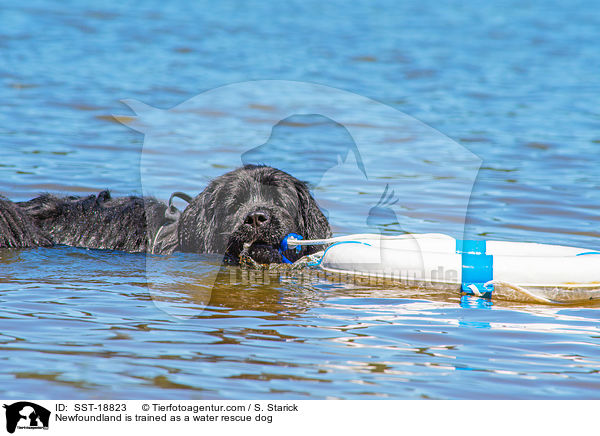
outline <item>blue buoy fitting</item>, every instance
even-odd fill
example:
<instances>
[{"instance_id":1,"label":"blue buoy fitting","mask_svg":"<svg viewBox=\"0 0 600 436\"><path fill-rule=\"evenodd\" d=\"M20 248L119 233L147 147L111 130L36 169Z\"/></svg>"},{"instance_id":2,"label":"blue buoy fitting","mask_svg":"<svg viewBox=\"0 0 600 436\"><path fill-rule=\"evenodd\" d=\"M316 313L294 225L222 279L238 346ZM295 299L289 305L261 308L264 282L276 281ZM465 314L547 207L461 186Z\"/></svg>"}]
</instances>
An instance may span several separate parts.
<instances>
[{"instance_id":1,"label":"blue buoy fitting","mask_svg":"<svg viewBox=\"0 0 600 436\"><path fill-rule=\"evenodd\" d=\"M295 233L290 233L284 237L281 243L281 248L280 246L281 251L286 251L289 249L293 249L288 246L288 239L291 237L297 240L301 240L304 238L300 235ZM299 245L295 247L296 253L300 253L302 247Z\"/></svg>"}]
</instances>

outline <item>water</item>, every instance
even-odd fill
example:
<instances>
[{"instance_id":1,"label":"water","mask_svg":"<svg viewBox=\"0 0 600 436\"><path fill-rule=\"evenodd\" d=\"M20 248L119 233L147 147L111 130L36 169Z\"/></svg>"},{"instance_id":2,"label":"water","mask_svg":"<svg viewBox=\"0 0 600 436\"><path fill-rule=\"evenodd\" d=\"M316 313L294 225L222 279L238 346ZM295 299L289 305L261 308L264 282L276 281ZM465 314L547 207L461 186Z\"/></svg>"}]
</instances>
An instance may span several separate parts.
<instances>
[{"instance_id":1,"label":"water","mask_svg":"<svg viewBox=\"0 0 600 436\"><path fill-rule=\"evenodd\" d=\"M0 130L2 150L0 192L14 200L26 200L42 192L88 194L109 187L115 195L147 192L165 200L175 189L197 194L210 179L252 158L275 164L314 184L314 192L337 232L445 232L453 236L563 244L600 250L599 128L600 54L597 49L600 21L592 2L548 3L496 2L488 5L440 4L424 1L370 3L304 2L269 5L263 2L227 3L192 7L183 2L130 3L113 1L93 6L79 1L63 2L60 9L41 1L4 3L0 12ZM599 307L596 303L558 306L479 300L449 292L335 283L322 278L307 281L273 278L267 283L215 280L215 259L179 254L163 258L62 247L0 252L0 396L7 398L156 398L204 399L373 398L509 398L598 399L600 355ZM297 116L278 124L266 142L258 136L279 109L266 104L274 95L232 93L227 101L199 105L200 114L183 128L164 114L153 135L144 135L117 122L110 115L134 115L119 99L133 99L168 110L203 92L228 84L267 79L316 83L371 98L425 123L432 130L386 132L382 118L369 116L353 127L355 134L372 141L360 150L369 176L368 183L352 163L324 173L330 155L344 154L350 141L347 130L319 115ZM396 219L365 221L387 183L394 189ZM233 123L221 142L211 142L205 128ZM148 288L147 264L154 287Z\"/></svg>"}]
</instances>

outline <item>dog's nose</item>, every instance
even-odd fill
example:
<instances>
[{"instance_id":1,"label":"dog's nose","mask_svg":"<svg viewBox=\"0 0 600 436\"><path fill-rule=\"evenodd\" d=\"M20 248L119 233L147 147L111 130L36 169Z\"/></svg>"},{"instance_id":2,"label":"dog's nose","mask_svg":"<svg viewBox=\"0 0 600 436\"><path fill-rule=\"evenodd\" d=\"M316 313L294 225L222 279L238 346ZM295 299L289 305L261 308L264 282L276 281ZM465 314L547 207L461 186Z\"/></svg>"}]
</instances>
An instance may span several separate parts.
<instances>
[{"instance_id":1,"label":"dog's nose","mask_svg":"<svg viewBox=\"0 0 600 436\"><path fill-rule=\"evenodd\" d=\"M246 216L244 223L249 225L256 229L260 228L268 222L270 218L268 212L262 210L258 210L250 213Z\"/></svg>"}]
</instances>

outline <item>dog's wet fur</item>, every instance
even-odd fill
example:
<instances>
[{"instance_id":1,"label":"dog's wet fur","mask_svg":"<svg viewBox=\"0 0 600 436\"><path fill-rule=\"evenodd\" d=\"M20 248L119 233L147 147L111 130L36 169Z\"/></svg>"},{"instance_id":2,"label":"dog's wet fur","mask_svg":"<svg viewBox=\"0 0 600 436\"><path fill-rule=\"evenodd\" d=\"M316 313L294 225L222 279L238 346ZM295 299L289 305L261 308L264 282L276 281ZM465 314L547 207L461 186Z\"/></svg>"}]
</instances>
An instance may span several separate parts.
<instances>
[{"instance_id":1,"label":"dog's wet fur","mask_svg":"<svg viewBox=\"0 0 600 436\"><path fill-rule=\"evenodd\" d=\"M26 212L14 203L5 198L0 197L0 248L26 248L40 246L48 246L52 245L50 235L43 231Z\"/></svg>"},{"instance_id":2,"label":"dog's wet fur","mask_svg":"<svg viewBox=\"0 0 600 436\"><path fill-rule=\"evenodd\" d=\"M164 203L153 198L127 197L112 198L107 190L95 196L82 197L59 197L46 194L26 202L14 203L0 198L0 248L14 248L56 244L87 248L168 254L174 251L223 254L228 262L237 263L243 254L262 264L283 262L282 255L279 249L282 239L290 233L296 233L307 239L323 239L331 236L330 225L310 193L307 185L287 173L268 166L246 165L211 181L204 191L192 200L181 214L175 213ZM282 254L292 262L302 256L321 250L322 246L306 247L300 253L290 250Z\"/></svg>"}]
</instances>

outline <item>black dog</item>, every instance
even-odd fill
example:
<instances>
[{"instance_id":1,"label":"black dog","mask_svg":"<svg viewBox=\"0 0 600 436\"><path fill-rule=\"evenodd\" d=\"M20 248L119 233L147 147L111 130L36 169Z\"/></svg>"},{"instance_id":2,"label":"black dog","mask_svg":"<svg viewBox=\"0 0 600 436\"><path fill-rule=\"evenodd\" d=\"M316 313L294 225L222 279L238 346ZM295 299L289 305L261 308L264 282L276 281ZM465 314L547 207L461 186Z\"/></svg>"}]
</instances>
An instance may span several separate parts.
<instances>
[{"instance_id":1,"label":"black dog","mask_svg":"<svg viewBox=\"0 0 600 436\"><path fill-rule=\"evenodd\" d=\"M247 165L214 179L202 193L192 200L180 215L171 207L155 199L145 199L138 197L111 198L107 191L86 198L70 197L63 198L47 195L19 204L34 220L42 230L50 234L54 243L81 247L111 249L133 252L149 252L166 255L175 251L225 254L228 261L238 263L242 251L259 263L281 263L286 258L293 262L302 255L314 253L323 247L310 247L299 254L294 250L283 253L279 250L281 242L288 233L298 233L306 239L328 238L331 234L329 224L312 197L305 183L282 171L266 166Z\"/></svg>"},{"instance_id":2,"label":"black dog","mask_svg":"<svg viewBox=\"0 0 600 436\"><path fill-rule=\"evenodd\" d=\"M0 196L0 248L24 248L38 246L48 246L52 245L51 239L48 234L42 231L26 213L14 203Z\"/></svg>"}]
</instances>

